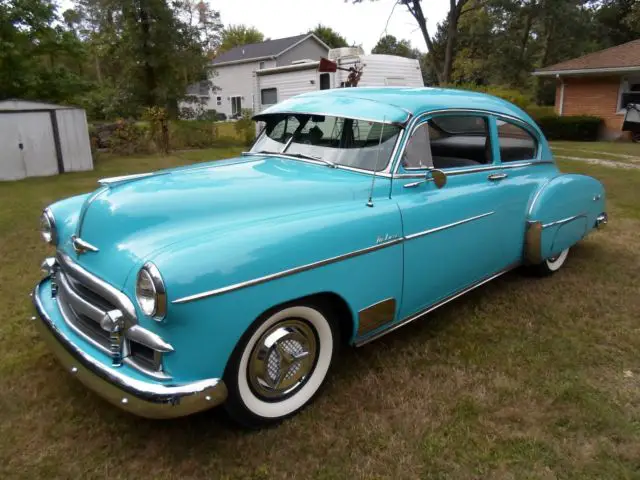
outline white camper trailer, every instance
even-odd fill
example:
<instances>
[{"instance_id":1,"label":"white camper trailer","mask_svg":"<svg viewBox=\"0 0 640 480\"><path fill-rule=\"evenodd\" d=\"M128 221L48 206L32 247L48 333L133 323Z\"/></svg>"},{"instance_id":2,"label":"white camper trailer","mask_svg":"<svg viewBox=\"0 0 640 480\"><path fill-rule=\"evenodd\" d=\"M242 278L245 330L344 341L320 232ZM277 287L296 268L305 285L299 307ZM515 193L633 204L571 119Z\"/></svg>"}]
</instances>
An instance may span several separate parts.
<instances>
[{"instance_id":1,"label":"white camper trailer","mask_svg":"<svg viewBox=\"0 0 640 480\"><path fill-rule=\"evenodd\" d=\"M258 70L254 72L254 96L253 101L254 115L271 105L305 92L343 87L350 72L342 70L330 73L322 73L318 71L319 61L301 60L289 65ZM347 68L354 66L363 67L363 73L357 86L361 87L382 86L405 86L420 87L424 86L419 60L389 55L365 55L362 49L358 47L346 47L330 50L328 57L340 67Z\"/></svg>"}]
</instances>

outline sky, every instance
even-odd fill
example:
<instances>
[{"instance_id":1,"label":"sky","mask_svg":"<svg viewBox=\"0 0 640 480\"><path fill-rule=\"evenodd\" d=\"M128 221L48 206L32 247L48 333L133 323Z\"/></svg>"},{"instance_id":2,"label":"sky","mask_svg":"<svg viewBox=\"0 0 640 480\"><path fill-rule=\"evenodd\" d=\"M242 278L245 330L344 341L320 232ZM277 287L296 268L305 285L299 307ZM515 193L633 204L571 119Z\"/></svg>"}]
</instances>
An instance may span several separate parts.
<instances>
[{"instance_id":1,"label":"sky","mask_svg":"<svg viewBox=\"0 0 640 480\"><path fill-rule=\"evenodd\" d=\"M209 5L220 12L223 25L242 24L255 27L269 38L280 38L307 32L319 23L331 27L347 39L349 43L361 45L368 54L383 34L387 33L395 36L399 39L410 39L412 46L426 52L426 45L416 22L403 5L397 5L395 0L364 1L355 5L349 0L208 0ZM433 35L436 25L445 18L449 5L449 0L428 0L423 2L423 10L428 21L429 32ZM61 12L73 6L72 0L61 0Z\"/></svg>"},{"instance_id":2,"label":"sky","mask_svg":"<svg viewBox=\"0 0 640 480\"><path fill-rule=\"evenodd\" d=\"M403 5L395 5L395 0L364 1L355 5L349 0L252 0L210 0L209 4L220 11L222 22L227 25L240 23L255 27L268 37L276 38L296 35L310 30L319 23L331 27L345 37L349 43L361 44L367 54L373 48L381 36L385 33L385 24L389 21L386 32L400 39L409 39L414 47L426 52L426 45L416 22ZM423 3L423 9L428 20L429 33L434 34L436 25L445 18L449 5L449 0L428 0Z\"/></svg>"}]
</instances>

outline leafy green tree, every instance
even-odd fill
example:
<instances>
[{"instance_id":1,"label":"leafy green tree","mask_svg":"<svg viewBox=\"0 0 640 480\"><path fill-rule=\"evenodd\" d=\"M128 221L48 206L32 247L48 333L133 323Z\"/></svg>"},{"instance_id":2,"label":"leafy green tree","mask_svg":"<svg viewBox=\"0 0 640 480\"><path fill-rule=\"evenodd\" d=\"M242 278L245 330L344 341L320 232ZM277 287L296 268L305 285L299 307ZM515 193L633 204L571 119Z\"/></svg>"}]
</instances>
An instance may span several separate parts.
<instances>
[{"instance_id":1,"label":"leafy green tree","mask_svg":"<svg viewBox=\"0 0 640 480\"><path fill-rule=\"evenodd\" d=\"M0 98L8 98L15 97L42 100L58 103L72 103L77 94L88 89L90 85L83 77L85 50L82 44L72 32L66 31L59 22L55 4L46 0L3 0L0 5Z\"/></svg>"},{"instance_id":2,"label":"leafy green tree","mask_svg":"<svg viewBox=\"0 0 640 480\"><path fill-rule=\"evenodd\" d=\"M410 41L404 39L399 41L394 35L385 35L379 40L372 50L372 54L381 54L394 55L409 58L419 59L421 55L417 49L412 48Z\"/></svg>"},{"instance_id":3,"label":"leafy green tree","mask_svg":"<svg viewBox=\"0 0 640 480\"><path fill-rule=\"evenodd\" d=\"M262 42L264 41L264 35L254 27L248 27L245 25L230 25L222 30L221 43L219 47L218 52L222 53L238 46Z\"/></svg>"},{"instance_id":4,"label":"leafy green tree","mask_svg":"<svg viewBox=\"0 0 640 480\"><path fill-rule=\"evenodd\" d=\"M331 48L337 48L350 46L345 38L336 31L330 27L319 24L309 32L315 34L319 38L326 44Z\"/></svg>"}]
</instances>

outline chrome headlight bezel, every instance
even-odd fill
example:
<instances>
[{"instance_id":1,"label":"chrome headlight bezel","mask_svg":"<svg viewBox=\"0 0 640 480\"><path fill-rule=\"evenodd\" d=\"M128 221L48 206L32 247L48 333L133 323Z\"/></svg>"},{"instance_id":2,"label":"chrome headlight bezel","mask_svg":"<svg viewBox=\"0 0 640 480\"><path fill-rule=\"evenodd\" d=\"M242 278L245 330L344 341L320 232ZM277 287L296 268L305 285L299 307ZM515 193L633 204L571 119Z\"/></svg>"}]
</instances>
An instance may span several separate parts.
<instances>
[{"instance_id":1,"label":"chrome headlight bezel","mask_svg":"<svg viewBox=\"0 0 640 480\"><path fill-rule=\"evenodd\" d=\"M141 310L145 315L161 322L166 317L167 302L166 289L164 281L156 265L147 261L139 271L136 278L135 293L136 300Z\"/></svg>"},{"instance_id":2,"label":"chrome headlight bezel","mask_svg":"<svg viewBox=\"0 0 640 480\"><path fill-rule=\"evenodd\" d=\"M40 233L43 240L47 243L56 246L58 238L57 235L57 229L54 216L50 208L45 208L40 217Z\"/></svg>"}]
</instances>

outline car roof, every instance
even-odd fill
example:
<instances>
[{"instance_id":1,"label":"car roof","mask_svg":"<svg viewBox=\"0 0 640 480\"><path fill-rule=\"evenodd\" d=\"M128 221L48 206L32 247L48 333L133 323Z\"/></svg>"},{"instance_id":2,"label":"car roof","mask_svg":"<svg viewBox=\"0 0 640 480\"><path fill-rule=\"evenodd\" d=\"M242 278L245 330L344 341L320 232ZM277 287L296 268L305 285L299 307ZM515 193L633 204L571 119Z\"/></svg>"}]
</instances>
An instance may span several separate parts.
<instances>
[{"instance_id":1,"label":"car roof","mask_svg":"<svg viewBox=\"0 0 640 480\"><path fill-rule=\"evenodd\" d=\"M268 108L256 116L259 121L263 115L278 113L313 113L364 119L392 123L404 123L412 116L432 111L449 110L481 110L518 118L535 127L535 122L521 109L511 103L497 97L483 93L463 90L441 88L381 87L357 87L355 88L342 88L308 92L291 98Z\"/></svg>"}]
</instances>

